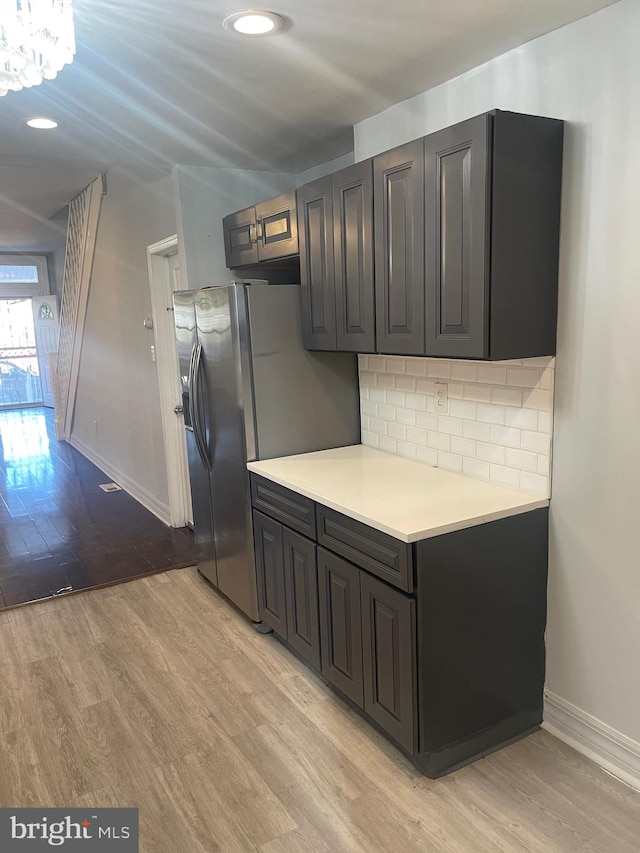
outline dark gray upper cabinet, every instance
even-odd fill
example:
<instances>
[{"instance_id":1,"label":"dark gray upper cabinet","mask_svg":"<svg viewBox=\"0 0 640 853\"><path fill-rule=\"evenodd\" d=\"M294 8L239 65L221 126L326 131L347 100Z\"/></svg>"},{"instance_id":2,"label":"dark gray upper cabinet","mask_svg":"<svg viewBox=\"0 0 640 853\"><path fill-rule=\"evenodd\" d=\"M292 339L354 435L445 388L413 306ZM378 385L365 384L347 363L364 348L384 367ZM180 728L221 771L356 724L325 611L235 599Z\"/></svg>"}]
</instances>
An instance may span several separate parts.
<instances>
[{"instance_id":1,"label":"dark gray upper cabinet","mask_svg":"<svg viewBox=\"0 0 640 853\"><path fill-rule=\"evenodd\" d=\"M375 313L374 304L372 210L373 202L371 161L366 161L304 186L297 193L303 330L305 345L309 350L375 351Z\"/></svg>"},{"instance_id":2,"label":"dark gray upper cabinet","mask_svg":"<svg viewBox=\"0 0 640 853\"><path fill-rule=\"evenodd\" d=\"M498 360L555 354L563 125L562 121L496 110L443 130L353 166L298 190L298 201L305 336L306 348Z\"/></svg>"},{"instance_id":3,"label":"dark gray upper cabinet","mask_svg":"<svg viewBox=\"0 0 640 853\"><path fill-rule=\"evenodd\" d=\"M425 137L426 355L499 360L555 354L557 288L563 125L560 121L496 110Z\"/></svg>"},{"instance_id":4,"label":"dark gray upper cabinet","mask_svg":"<svg viewBox=\"0 0 640 853\"><path fill-rule=\"evenodd\" d=\"M312 350L335 350L337 342L334 267L332 188L331 177L329 176L304 186L298 191L296 200L298 215L303 336L305 347Z\"/></svg>"},{"instance_id":5,"label":"dark gray upper cabinet","mask_svg":"<svg viewBox=\"0 0 640 853\"><path fill-rule=\"evenodd\" d=\"M372 213L373 207L372 164L369 160L344 169L332 176L334 240L334 255L337 343L337 349L358 352L375 352L375 330L373 232Z\"/></svg>"},{"instance_id":6,"label":"dark gray upper cabinet","mask_svg":"<svg viewBox=\"0 0 640 853\"><path fill-rule=\"evenodd\" d=\"M231 269L249 265L255 265L259 262L258 251L255 208L251 207L226 216L223 220L223 229L225 249L226 266Z\"/></svg>"},{"instance_id":7,"label":"dark gray upper cabinet","mask_svg":"<svg viewBox=\"0 0 640 853\"><path fill-rule=\"evenodd\" d=\"M376 350L381 353L421 355L425 353L424 218L424 165L423 140L418 140L378 156L373 159L376 326Z\"/></svg>"},{"instance_id":8,"label":"dark gray upper cabinet","mask_svg":"<svg viewBox=\"0 0 640 853\"><path fill-rule=\"evenodd\" d=\"M426 186L426 231L425 250L427 258L427 353L441 356L484 358L488 357L487 310L488 271L487 208L488 166L491 126L491 116L484 115L429 136L425 140Z\"/></svg>"},{"instance_id":9,"label":"dark gray upper cabinet","mask_svg":"<svg viewBox=\"0 0 640 853\"><path fill-rule=\"evenodd\" d=\"M255 265L298 255L297 219L294 193L287 193L225 217L223 223L226 262L229 269Z\"/></svg>"}]
</instances>

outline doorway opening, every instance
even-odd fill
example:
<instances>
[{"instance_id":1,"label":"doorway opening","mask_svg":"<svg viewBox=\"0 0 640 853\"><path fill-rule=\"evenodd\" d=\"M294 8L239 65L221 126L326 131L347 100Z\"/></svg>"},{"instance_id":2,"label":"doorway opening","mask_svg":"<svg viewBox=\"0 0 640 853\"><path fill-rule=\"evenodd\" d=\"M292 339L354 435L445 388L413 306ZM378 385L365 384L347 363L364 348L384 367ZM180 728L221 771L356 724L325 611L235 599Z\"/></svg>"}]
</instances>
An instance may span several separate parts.
<instances>
[{"instance_id":1,"label":"doorway opening","mask_svg":"<svg viewBox=\"0 0 640 853\"><path fill-rule=\"evenodd\" d=\"M36 340L35 328L31 298L0 298L0 409L42 405L43 401L43 392Z\"/></svg>"}]
</instances>

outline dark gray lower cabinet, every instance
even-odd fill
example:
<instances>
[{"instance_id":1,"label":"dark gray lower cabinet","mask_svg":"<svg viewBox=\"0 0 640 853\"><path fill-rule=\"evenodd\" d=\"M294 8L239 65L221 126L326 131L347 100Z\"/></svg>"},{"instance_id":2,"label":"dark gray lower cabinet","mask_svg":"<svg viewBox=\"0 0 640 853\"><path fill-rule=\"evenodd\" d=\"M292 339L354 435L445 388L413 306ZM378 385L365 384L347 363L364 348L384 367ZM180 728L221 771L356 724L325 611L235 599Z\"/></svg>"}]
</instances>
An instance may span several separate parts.
<instances>
[{"instance_id":1,"label":"dark gray lower cabinet","mask_svg":"<svg viewBox=\"0 0 640 853\"><path fill-rule=\"evenodd\" d=\"M254 510L253 519L259 610L261 619L278 634L287 638L285 591L285 579L283 557L283 528L280 523Z\"/></svg>"},{"instance_id":2,"label":"dark gray lower cabinet","mask_svg":"<svg viewBox=\"0 0 640 853\"><path fill-rule=\"evenodd\" d=\"M364 693L364 711L410 753L415 752L416 738L415 627L415 600L363 572L360 579L362 629Z\"/></svg>"},{"instance_id":3,"label":"dark gray lower cabinet","mask_svg":"<svg viewBox=\"0 0 640 853\"><path fill-rule=\"evenodd\" d=\"M284 570L286 592L287 638L288 642L299 654L304 659L316 669L320 671L320 644L318 602L318 589L316 559L316 544L284 526L283 532Z\"/></svg>"},{"instance_id":4,"label":"dark gray lower cabinet","mask_svg":"<svg viewBox=\"0 0 640 853\"><path fill-rule=\"evenodd\" d=\"M541 508L406 545L328 508L315 504L316 535L326 548L279 522L284 507L288 516L297 519L296 498L266 488L264 478L255 477L253 500L275 519L253 508L260 616L304 660L321 673L331 686L402 750L422 772L434 779L493 751L538 728L541 721L545 665L546 588L548 539L548 508ZM404 548L403 571L387 571ZM303 518L311 520L306 506Z\"/></svg>"},{"instance_id":5,"label":"dark gray lower cabinet","mask_svg":"<svg viewBox=\"0 0 640 853\"><path fill-rule=\"evenodd\" d=\"M363 708L363 680L360 581L361 571L350 563L322 548L318 548L318 566L322 660L322 674L359 707Z\"/></svg>"}]
</instances>

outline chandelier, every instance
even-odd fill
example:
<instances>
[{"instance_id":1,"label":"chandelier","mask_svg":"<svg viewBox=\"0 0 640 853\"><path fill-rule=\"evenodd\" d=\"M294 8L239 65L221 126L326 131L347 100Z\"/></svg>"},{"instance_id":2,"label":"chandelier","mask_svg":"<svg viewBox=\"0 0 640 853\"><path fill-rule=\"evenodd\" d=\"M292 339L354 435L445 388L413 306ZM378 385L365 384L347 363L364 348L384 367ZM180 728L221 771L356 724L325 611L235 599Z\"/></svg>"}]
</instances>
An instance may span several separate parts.
<instances>
[{"instance_id":1,"label":"chandelier","mask_svg":"<svg viewBox=\"0 0 640 853\"><path fill-rule=\"evenodd\" d=\"M75 54L75 40L71 0L0 0L0 97L6 95L8 91L16 91L40 84L43 79L53 79L64 65L72 62Z\"/></svg>"}]
</instances>

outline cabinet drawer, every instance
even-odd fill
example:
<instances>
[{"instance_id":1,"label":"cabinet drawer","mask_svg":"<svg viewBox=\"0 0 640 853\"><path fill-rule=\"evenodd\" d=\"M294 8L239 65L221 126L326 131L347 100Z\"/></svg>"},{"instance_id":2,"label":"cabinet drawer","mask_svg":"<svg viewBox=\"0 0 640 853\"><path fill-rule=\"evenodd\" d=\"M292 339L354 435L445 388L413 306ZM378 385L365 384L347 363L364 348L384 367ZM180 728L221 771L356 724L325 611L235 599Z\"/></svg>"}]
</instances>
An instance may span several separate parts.
<instances>
[{"instance_id":1,"label":"cabinet drawer","mask_svg":"<svg viewBox=\"0 0 640 853\"><path fill-rule=\"evenodd\" d=\"M251 495L253 507L258 509L308 537L314 540L316 532L316 524L314 510L314 502L306 497L261 477L251 474Z\"/></svg>"},{"instance_id":2,"label":"cabinet drawer","mask_svg":"<svg viewBox=\"0 0 640 853\"><path fill-rule=\"evenodd\" d=\"M321 505L317 505L317 518L318 542L322 545L402 590L409 592L413 591L413 562L411 545L406 543Z\"/></svg>"}]
</instances>

